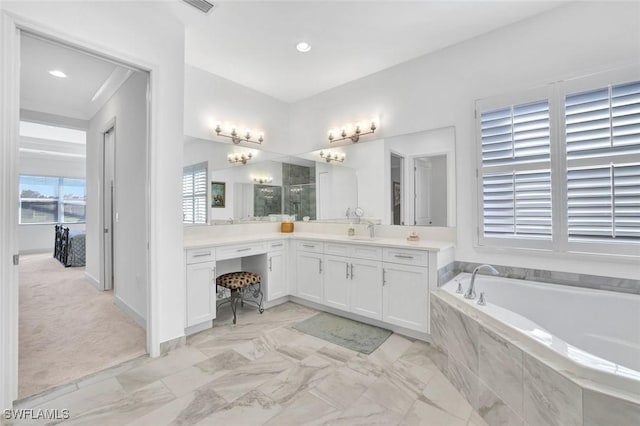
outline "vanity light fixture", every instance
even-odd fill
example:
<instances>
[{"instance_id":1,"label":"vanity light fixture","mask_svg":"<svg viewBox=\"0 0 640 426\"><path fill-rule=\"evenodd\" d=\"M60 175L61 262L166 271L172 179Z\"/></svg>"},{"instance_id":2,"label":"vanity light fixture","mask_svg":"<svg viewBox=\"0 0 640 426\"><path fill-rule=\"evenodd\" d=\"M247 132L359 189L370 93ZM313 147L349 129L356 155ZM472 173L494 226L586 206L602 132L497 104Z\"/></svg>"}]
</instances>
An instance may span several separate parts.
<instances>
[{"instance_id":1,"label":"vanity light fixture","mask_svg":"<svg viewBox=\"0 0 640 426\"><path fill-rule=\"evenodd\" d=\"M229 163L236 164L245 164L250 160L251 160L253 156L251 152L244 154L246 153L239 154L237 153L228 155L228 159Z\"/></svg>"},{"instance_id":2,"label":"vanity light fixture","mask_svg":"<svg viewBox=\"0 0 640 426\"><path fill-rule=\"evenodd\" d=\"M272 177L253 177L253 181L256 183L261 184L270 183L274 180L273 179Z\"/></svg>"},{"instance_id":3,"label":"vanity light fixture","mask_svg":"<svg viewBox=\"0 0 640 426\"><path fill-rule=\"evenodd\" d=\"M329 163L332 161L339 162L344 162L345 158L345 154L344 153L336 154L338 153L333 153L329 150L326 154L323 150L319 154L321 158L325 159L326 162Z\"/></svg>"},{"instance_id":4,"label":"vanity light fixture","mask_svg":"<svg viewBox=\"0 0 640 426\"><path fill-rule=\"evenodd\" d=\"M362 132L359 123L355 124L353 133L349 135L344 127L340 134L341 138L335 139L334 136L333 131L329 131L328 138L331 143L349 139L354 143L357 143L360 139L361 136L374 133L377 127L374 121L372 121L369 128L370 130L366 132Z\"/></svg>"},{"instance_id":5,"label":"vanity light fixture","mask_svg":"<svg viewBox=\"0 0 640 426\"><path fill-rule=\"evenodd\" d=\"M237 145L241 142L249 142L253 143L260 144L264 141L264 137L263 133L259 133L257 140L251 140L251 131L248 129L245 130L244 136L240 136L235 127L236 126L231 126L231 130L229 134L225 134L222 130L220 124L217 124L214 130L217 136L219 136L231 139L233 143Z\"/></svg>"}]
</instances>

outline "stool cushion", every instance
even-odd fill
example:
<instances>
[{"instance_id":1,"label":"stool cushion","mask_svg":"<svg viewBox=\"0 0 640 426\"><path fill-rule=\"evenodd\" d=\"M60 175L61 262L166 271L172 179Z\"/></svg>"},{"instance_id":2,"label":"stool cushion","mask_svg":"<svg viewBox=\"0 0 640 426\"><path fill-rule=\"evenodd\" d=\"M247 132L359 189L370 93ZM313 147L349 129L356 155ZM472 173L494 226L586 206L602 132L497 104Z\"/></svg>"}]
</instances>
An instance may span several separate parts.
<instances>
[{"instance_id":1,"label":"stool cushion","mask_svg":"<svg viewBox=\"0 0 640 426\"><path fill-rule=\"evenodd\" d=\"M261 282L261 276L257 274L249 272L234 272L230 273L224 274L216 278L216 284L223 287L233 290L245 288Z\"/></svg>"}]
</instances>

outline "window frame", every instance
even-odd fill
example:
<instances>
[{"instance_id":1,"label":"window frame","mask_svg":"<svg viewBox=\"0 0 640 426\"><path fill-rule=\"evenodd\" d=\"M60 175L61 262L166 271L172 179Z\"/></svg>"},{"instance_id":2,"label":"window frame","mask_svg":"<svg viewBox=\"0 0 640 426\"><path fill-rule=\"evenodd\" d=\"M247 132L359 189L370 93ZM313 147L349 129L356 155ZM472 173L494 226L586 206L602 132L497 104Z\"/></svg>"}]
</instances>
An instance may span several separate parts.
<instances>
[{"instance_id":1,"label":"window frame","mask_svg":"<svg viewBox=\"0 0 640 426\"><path fill-rule=\"evenodd\" d=\"M481 249L497 249L536 250L554 253L568 253L622 256L640 256L640 242L592 241L570 241L568 234L567 195L567 180L569 165L566 148L565 97L569 95L598 89L611 85L615 86L640 80L640 67L632 66L565 80L537 88L510 94L475 100L475 134L474 146L476 158L476 224L475 247ZM520 237L506 238L484 237L484 214L481 113L504 108L510 105L519 105L547 98L549 104L550 126L550 155L552 218L552 239L544 241L534 240ZM572 164L602 164L595 161L572 160ZM640 162L640 154L633 156L632 160L624 163L633 163Z\"/></svg>"},{"instance_id":2,"label":"window frame","mask_svg":"<svg viewBox=\"0 0 640 426\"><path fill-rule=\"evenodd\" d=\"M65 204L63 187L64 187L64 179L84 180L85 194L85 198L87 194L87 181L86 177L74 177L66 176L44 175L21 174L18 177L19 192L18 195L18 225L23 226L61 224L69 225L84 224L86 225L87 221L87 210L87 200L85 199L84 204L85 210L84 220L80 221L70 221L60 220L60 215L64 220L64 206ZM57 180L57 199L56 197L57 206L56 221L48 222L22 222L22 200L20 186L21 188L21 177L51 178Z\"/></svg>"}]
</instances>

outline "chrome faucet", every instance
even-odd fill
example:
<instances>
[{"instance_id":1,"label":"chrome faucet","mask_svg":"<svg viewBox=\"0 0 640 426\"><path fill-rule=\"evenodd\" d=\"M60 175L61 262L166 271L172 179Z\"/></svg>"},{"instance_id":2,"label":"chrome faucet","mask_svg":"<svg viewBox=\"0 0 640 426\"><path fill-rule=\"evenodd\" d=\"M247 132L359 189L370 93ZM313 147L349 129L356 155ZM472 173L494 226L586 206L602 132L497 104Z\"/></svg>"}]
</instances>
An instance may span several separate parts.
<instances>
[{"instance_id":1,"label":"chrome faucet","mask_svg":"<svg viewBox=\"0 0 640 426\"><path fill-rule=\"evenodd\" d=\"M499 272L492 266L487 264L483 264L475 268L473 272L468 290L464 293L464 298L469 299L476 299L475 286L475 279L478 272L482 269L487 269L494 275L499 275Z\"/></svg>"},{"instance_id":2,"label":"chrome faucet","mask_svg":"<svg viewBox=\"0 0 640 426\"><path fill-rule=\"evenodd\" d=\"M367 226L367 228L369 232L369 238L372 239L375 237L375 231L374 224L373 222L369 222Z\"/></svg>"}]
</instances>

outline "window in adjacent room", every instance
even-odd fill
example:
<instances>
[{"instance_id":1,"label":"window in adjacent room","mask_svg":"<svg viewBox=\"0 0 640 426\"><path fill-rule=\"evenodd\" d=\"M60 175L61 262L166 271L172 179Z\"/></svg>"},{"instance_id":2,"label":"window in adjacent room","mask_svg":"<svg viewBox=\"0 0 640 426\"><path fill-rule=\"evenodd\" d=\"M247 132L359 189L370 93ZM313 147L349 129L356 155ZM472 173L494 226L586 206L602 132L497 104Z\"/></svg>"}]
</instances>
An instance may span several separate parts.
<instances>
[{"instance_id":1,"label":"window in adjacent room","mask_svg":"<svg viewBox=\"0 0 640 426\"><path fill-rule=\"evenodd\" d=\"M21 224L66 223L84 223L86 219L86 179L42 176L28 176L22 175L20 179L20 206L19 219Z\"/></svg>"},{"instance_id":2,"label":"window in adjacent room","mask_svg":"<svg viewBox=\"0 0 640 426\"><path fill-rule=\"evenodd\" d=\"M207 212L208 208L207 203L207 163L206 162L188 166L183 168L183 223L190 224L203 224L207 223Z\"/></svg>"}]
</instances>

